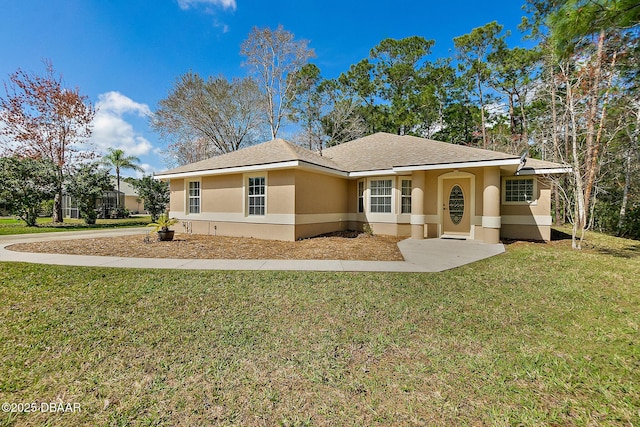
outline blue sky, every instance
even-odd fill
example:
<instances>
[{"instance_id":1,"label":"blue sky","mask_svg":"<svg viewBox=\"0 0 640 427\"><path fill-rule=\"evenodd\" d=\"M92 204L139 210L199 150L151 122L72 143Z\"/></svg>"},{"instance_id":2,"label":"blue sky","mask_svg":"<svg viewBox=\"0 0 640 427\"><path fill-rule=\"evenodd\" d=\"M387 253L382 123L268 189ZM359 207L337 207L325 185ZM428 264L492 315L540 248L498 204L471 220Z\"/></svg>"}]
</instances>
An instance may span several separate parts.
<instances>
[{"instance_id":1,"label":"blue sky","mask_svg":"<svg viewBox=\"0 0 640 427\"><path fill-rule=\"evenodd\" d=\"M62 74L67 86L78 87L99 109L95 122L93 140L98 152L105 152L107 147L122 148L125 152L138 156L148 173L167 169L161 151L165 145L148 126L148 119L161 99L165 97L178 76L190 70L205 76L222 74L228 78L247 75L238 50L253 26L274 28L281 24L300 39L308 39L317 56L314 60L326 78L336 77L350 66L368 55L370 49L385 38L400 38L417 35L436 40L431 59L449 56L453 47L452 39L488 22L496 20L514 33L508 42L513 46L522 44L517 28L523 14L519 0L480 1L474 0L442 1L420 0L370 1L254 0L3 0L2 5L2 23L0 27L0 81L6 81L9 74L19 69L40 73L44 71L43 58L51 59L56 71Z\"/></svg>"}]
</instances>

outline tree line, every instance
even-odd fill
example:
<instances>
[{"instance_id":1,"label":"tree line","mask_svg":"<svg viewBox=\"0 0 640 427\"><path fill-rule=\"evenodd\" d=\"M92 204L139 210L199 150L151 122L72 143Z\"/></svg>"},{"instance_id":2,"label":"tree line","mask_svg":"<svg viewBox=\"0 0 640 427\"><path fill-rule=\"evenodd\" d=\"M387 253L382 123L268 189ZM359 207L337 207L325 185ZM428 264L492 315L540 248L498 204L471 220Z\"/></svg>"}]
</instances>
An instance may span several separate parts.
<instances>
[{"instance_id":1,"label":"tree line","mask_svg":"<svg viewBox=\"0 0 640 427\"><path fill-rule=\"evenodd\" d=\"M247 76L229 79L222 75L205 77L191 71L177 78L167 97L159 102L150 124L167 143L167 153L173 165L191 163L280 136L285 128L295 142L322 153L321 149L379 131L420 136L448 142L519 154L527 150L532 157L571 165L573 173L553 180L553 214L557 224L573 223L573 246L579 249L585 229L594 228L636 238L640 237L639 151L640 105L638 98L638 73L640 5L634 0L526 0L520 32L530 47L509 47L505 39L511 34L495 21L453 39L455 50L450 57L432 58L433 41L417 35L401 39L384 39L371 49L369 55L352 65L335 79L324 78L319 67L312 62L315 55L307 40L300 40L284 28L253 28L241 48ZM83 156L83 151L65 150L62 155L45 156L54 163L56 194L60 189L60 169L66 157ZM26 131L46 124L26 122L20 134L10 134L16 142L39 141ZM73 129L78 139L86 138L87 121L77 120L68 128L62 120L59 129ZM46 132L47 138L68 138L68 133ZM78 106L74 120L81 119L83 109ZM77 92L64 91L68 97L81 97ZM9 112L12 105L4 103L0 107ZM7 124L0 131L7 135Z\"/></svg>"}]
</instances>

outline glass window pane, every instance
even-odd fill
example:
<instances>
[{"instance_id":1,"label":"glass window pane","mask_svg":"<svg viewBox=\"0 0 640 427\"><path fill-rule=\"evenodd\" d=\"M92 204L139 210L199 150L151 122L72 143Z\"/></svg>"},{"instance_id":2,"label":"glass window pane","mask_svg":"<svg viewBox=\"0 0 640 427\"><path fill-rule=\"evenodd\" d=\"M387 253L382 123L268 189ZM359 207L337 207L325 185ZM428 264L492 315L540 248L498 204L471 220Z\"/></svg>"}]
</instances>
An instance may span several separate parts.
<instances>
[{"instance_id":1,"label":"glass window pane","mask_svg":"<svg viewBox=\"0 0 640 427\"><path fill-rule=\"evenodd\" d=\"M265 177L253 177L248 179L248 215L265 215L265 196L266 192L265 183Z\"/></svg>"}]
</instances>

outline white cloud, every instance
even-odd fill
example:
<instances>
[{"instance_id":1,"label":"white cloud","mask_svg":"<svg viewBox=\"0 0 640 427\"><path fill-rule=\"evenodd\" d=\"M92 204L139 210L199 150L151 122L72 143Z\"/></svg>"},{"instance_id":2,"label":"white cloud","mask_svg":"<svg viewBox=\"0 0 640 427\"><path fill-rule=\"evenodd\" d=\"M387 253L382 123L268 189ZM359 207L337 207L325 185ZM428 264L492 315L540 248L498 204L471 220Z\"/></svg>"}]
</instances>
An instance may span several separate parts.
<instances>
[{"instance_id":1,"label":"white cloud","mask_svg":"<svg viewBox=\"0 0 640 427\"><path fill-rule=\"evenodd\" d=\"M135 173L137 178L141 178L145 175L150 175L161 170L147 163L142 163L139 165L143 170L143 172L137 171Z\"/></svg>"},{"instance_id":2,"label":"white cloud","mask_svg":"<svg viewBox=\"0 0 640 427\"><path fill-rule=\"evenodd\" d=\"M99 110L106 110L119 115L130 112L135 113L142 117L151 115L151 109L145 104L141 104L136 102L119 92L112 91L99 95L99 100L95 107Z\"/></svg>"},{"instance_id":3,"label":"white cloud","mask_svg":"<svg viewBox=\"0 0 640 427\"><path fill-rule=\"evenodd\" d=\"M178 0L178 4L181 9L186 10L192 7L199 5L212 6L216 6L221 7L226 10L227 9L236 10L236 0Z\"/></svg>"},{"instance_id":4,"label":"white cloud","mask_svg":"<svg viewBox=\"0 0 640 427\"><path fill-rule=\"evenodd\" d=\"M138 103L118 92L110 92L100 95L96 107L97 111L93 121L93 133L90 141L102 152L106 152L108 148L120 148L128 155L138 156L148 154L153 147L147 139L134 129L133 125L122 117L126 114L133 114L145 118L151 116L151 110L147 105Z\"/></svg>"}]
</instances>

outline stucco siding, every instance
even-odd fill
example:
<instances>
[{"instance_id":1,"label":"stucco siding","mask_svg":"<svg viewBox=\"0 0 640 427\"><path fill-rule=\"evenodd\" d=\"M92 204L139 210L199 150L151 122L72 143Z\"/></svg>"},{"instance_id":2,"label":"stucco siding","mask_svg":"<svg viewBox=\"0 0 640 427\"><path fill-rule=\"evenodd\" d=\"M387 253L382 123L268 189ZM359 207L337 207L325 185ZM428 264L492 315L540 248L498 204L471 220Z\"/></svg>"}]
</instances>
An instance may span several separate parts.
<instances>
[{"instance_id":1,"label":"stucco siding","mask_svg":"<svg viewBox=\"0 0 640 427\"><path fill-rule=\"evenodd\" d=\"M536 180L535 191L532 203L522 204L508 204L501 200L501 212L502 218L501 237L509 239L540 240L546 241L550 240L551 224L550 210L551 206L551 189L547 181L533 177Z\"/></svg>"},{"instance_id":2,"label":"stucco siding","mask_svg":"<svg viewBox=\"0 0 640 427\"><path fill-rule=\"evenodd\" d=\"M522 225L521 224L515 225L503 224L501 231L501 237L506 239L523 240L548 241L551 239L551 226Z\"/></svg>"},{"instance_id":3,"label":"stucco siding","mask_svg":"<svg viewBox=\"0 0 640 427\"><path fill-rule=\"evenodd\" d=\"M130 213L135 214L144 212L144 205L143 200L136 196L131 196L127 195L125 198L125 207Z\"/></svg>"},{"instance_id":4,"label":"stucco siding","mask_svg":"<svg viewBox=\"0 0 640 427\"><path fill-rule=\"evenodd\" d=\"M425 180L424 209L425 215L439 215L438 198L438 176L442 173L439 171L429 171L426 173Z\"/></svg>"},{"instance_id":5,"label":"stucco siding","mask_svg":"<svg viewBox=\"0 0 640 427\"><path fill-rule=\"evenodd\" d=\"M346 213L350 211L349 207L350 197L349 191L351 187L349 181L343 178L321 174L304 171L295 171L295 210L296 214L316 214L339 213ZM357 188L353 185L353 193L357 192Z\"/></svg>"},{"instance_id":6,"label":"stucco siding","mask_svg":"<svg viewBox=\"0 0 640 427\"><path fill-rule=\"evenodd\" d=\"M261 224L242 222L233 222L210 220L186 220L177 224L174 229L178 232L190 232L194 234L214 235L234 237L244 237L275 240L284 240L289 241L295 239L295 226L286 224Z\"/></svg>"},{"instance_id":7,"label":"stucco siding","mask_svg":"<svg viewBox=\"0 0 640 427\"><path fill-rule=\"evenodd\" d=\"M276 171L269 171L267 178L267 214L295 214L295 172L292 170L280 170Z\"/></svg>"},{"instance_id":8,"label":"stucco siding","mask_svg":"<svg viewBox=\"0 0 640 427\"><path fill-rule=\"evenodd\" d=\"M231 175L222 175L203 177L201 181L202 194L201 195L201 212L239 213L243 213L243 199L244 195L243 188L243 178L242 174L235 174Z\"/></svg>"},{"instance_id":9,"label":"stucco siding","mask_svg":"<svg viewBox=\"0 0 640 427\"><path fill-rule=\"evenodd\" d=\"M185 209L185 196L184 179L171 179L170 184L170 202L169 209L171 213L171 216L183 216Z\"/></svg>"}]
</instances>

